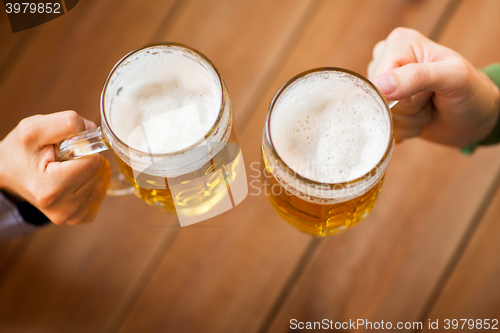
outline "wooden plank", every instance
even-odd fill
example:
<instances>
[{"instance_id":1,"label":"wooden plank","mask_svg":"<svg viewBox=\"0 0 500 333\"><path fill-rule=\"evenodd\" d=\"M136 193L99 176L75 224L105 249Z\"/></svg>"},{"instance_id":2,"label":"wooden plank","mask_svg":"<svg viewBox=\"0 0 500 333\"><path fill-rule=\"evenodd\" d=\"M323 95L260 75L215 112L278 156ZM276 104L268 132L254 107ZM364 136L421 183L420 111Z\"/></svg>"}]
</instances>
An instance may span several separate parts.
<instances>
[{"instance_id":1,"label":"wooden plank","mask_svg":"<svg viewBox=\"0 0 500 333\"><path fill-rule=\"evenodd\" d=\"M0 69L0 79L6 69L5 67L5 63L10 56L12 51L18 46L20 41L25 34L25 32L14 34L11 29L7 14L3 12L0 15Z\"/></svg>"},{"instance_id":2,"label":"wooden plank","mask_svg":"<svg viewBox=\"0 0 500 333\"><path fill-rule=\"evenodd\" d=\"M121 328L120 332L150 331L195 332L256 332L273 306L274 301L310 242L310 237L297 231L279 219L262 195L256 195L260 185L253 182L248 196L242 204L222 216L213 219L218 226L181 229L154 276ZM242 148L249 177L259 177L249 164L260 160L260 138L268 103L276 90L288 79L302 70L325 65L346 67L363 72L371 55L371 49L376 42L384 37L396 26L402 24L414 24L425 31L430 32L446 6L447 1L428 1L417 6L411 1L325 1L320 3L299 33L297 41L290 50L289 54L262 90L264 94L251 103L253 113L246 128L242 133ZM343 54L349 50L350 57Z\"/></svg>"},{"instance_id":3,"label":"wooden plank","mask_svg":"<svg viewBox=\"0 0 500 333\"><path fill-rule=\"evenodd\" d=\"M131 196L126 198L106 198L97 220L92 225L73 228L65 226L50 226L32 236L32 241L17 261L11 264L2 272L4 277L0 289L0 327L7 331L38 331L42 329L50 331L80 331L85 332L101 330L126 296L128 290L140 276L141 271L147 264L149 258L172 228L156 229L140 223L145 219L159 224L165 220L165 215ZM41 31L29 43L2 85L0 91L0 107L2 111L2 130L8 131L23 117L37 113L48 113L64 109L75 109L88 118L98 120L100 90L109 70L120 57L130 50L149 41L163 21L173 9L174 1L152 3L148 6L134 1L86 1L64 16L39 27Z\"/></svg>"},{"instance_id":4,"label":"wooden plank","mask_svg":"<svg viewBox=\"0 0 500 333\"><path fill-rule=\"evenodd\" d=\"M419 141L405 143L396 150L387 175L384 190L377 207L365 221L351 231L323 241L276 318L269 332L285 332L289 327L289 322L292 318L301 321L319 321L325 318L340 322L359 319L390 322L418 321L432 291L463 233L492 181L500 162L495 156L500 151L482 153L469 160L446 148L433 146Z\"/></svg>"},{"instance_id":5,"label":"wooden plank","mask_svg":"<svg viewBox=\"0 0 500 333\"><path fill-rule=\"evenodd\" d=\"M489 42L498 40L500 28L500 22L495 14L498 14L500 10L500 3L496 1L492 0L475 1L471 0L462 0L460 5L457 11L451 20L448 27L444 31L440 41L445 45L455 50L460 50L460 52L465 58L470 60L475 66L480 67L499 61L499 55L500 49L497 43L488 44Z\"/></svg>"},{"instance_id":6,"label":"wooden plank","mask_svg":"<svg viewBox=\"0 0 500 333\"><path fill-rule=\"evenodd\" d=\"M175 41L187 44L200 50L210 58L217 67L228 87L237 124L241 124L241 130L245 121L254 111L251 107L255 95L261 92L263 82L280 61L282 57L287 55L288 49L288 43L295 32L295 27L313 1L241 1L220 0L216 1L193 1L187 4L186 9L175 18L166 34L158 35L158 39Z\"/></svg>"},{"instance_id":7,"label":"wooden plank","mask_svg":"<svg viewBox=\"0 0 500 333\"><path fill-rule=\"evenodd\" d=\"M268 332L285 332L289 330L291 318L300 321L320 321L325 318L341 322L360 319L376 322L392 322L419 321L438 282L468 228L490 187L495 181L500 164L500 147L484 149L470 157L462 156L454 149L431 144L420 140L412 140L396 147L387 175L380 201L369 218L353 230L322 241L303 274L297 282ZM459 52L466 51L469 59L477 67L500 57L500 48L493 46L499 38L500 31L494 13L498 13L498 3L494 1L475 2L467 1L462 4L451 22L445 29L440 42L452 46ZM476 17L479 27L475 32L463 36L463 21ZM482 47L476 44L477 35L481 36ZM371 330L359 328L355 332Z\"/></svg>"},{"instance_id":8,"label":"wooden plank","mask_svg":"<svg viewBox=\"0 0 500 333\"><path fill-rule=\"evenodd\" d=\"M457 251L455 255L458 261L455 266L449 265L449 272L444 273L442 279L443 285L435 287L436 297L435 303L429 302L429 309L424 321L433 320L439 320L439 327L443 328L445 319L495 319L500 320L500 288L498 283L500 276L500 259L499 234L500 192L498 189L491 202L485 202L489 207L477 226L471 226L468 231L473 234L464 234L462 242L466 247L463 253ZM489 41L494 41L500 39L500 25L494 14L500 11L500 4L494 1L482 2L479 6L477 2L466 1L455 16L445 34L449 46L453 48L463 48L463 54L474 59L476 65L483 66L499 60L500 54L500 48L496 42L489 45ZM464 29L464 21L474 22L473 29ZM460 322L460 328L464 322ZM471 330L465 325L468 331ZM470 43L465 42L470 39Z\"/></svg>"},{"instance_id":9,"label":"wooden plank","mask_svg":"<svg viewBox=\"0 0 500 333\"><path fill-rule=\"evenodd\" d=\"M5 62L10 62L15 59L16 49L21 49L22 45L20 44L25 44L28 38L33 35L33 30L27 30L13 34L7 14L3 10L3 6L0 13L0 80L10 65Z\"/></svg>"},{"instance_id":10,"label":"wooden plank","mask_svg":"<svg viewBox=\"0 0 500 333\"><path fill-rule=\"evenodd\" d=\"M27 237L20 237L13 239L8 240L4 242L0 245L0 284L7 274L9 267L15 263L19 257L26 245L28 244L30 237L26 236Z\"/></svg>"},{"instance_id":11,"label":"wooden plank","mask_svg":"<svg viewBox=\"0 0 500 333\"><path fill-rule=\"evenodd\" d=\"M6 86L14 85L11 75L15 76L16 69L23 65L18 63L28 51L30 55L30 65L41 67L56 60L51 57L50 49L68 37L73 27L77 26L85 15L85 10L92 1L88 1L85 7L78 7L72 15L67 15L31 29L15 33L12 32L7 15L2 13L0 17L0 91ZM22 118L35 113L37 103L32 101L32 106L22 110L23 104L26 100L25 95L29 94L30 90L34 91L47 84L43 82L39 86L29 73L17 78L21 85L13 87L17 92L14 97L8 94L0 96L0 138L4 137ZM0 276L5 273L4 264L11 263L17 255L27 243L27 237L0 244ZM12 98L19 98L9 106L2 104ZM44 57L44 46L49 52L48 57Z\"/></svg>"},{"instance_id":12,"label":"wooden plank","mask_svg":"<svg viewBox=\"0 0 500 333\"><path fill-rule=\"evenodd\" d=\"M461 329L463 323L459 319L488 319L491 326L491 319L500 320L500 288L498 284L500 277L500 244L498 240L500 236L500 225L499 221L500 211L500 190L496 194L491 202L489 208L472 237L464 253L446 284L440 292L439 297L424 321L428 324L429 318L433 323L437 320L441 331L446 325L445 319L458 319L459 329L453 331L471 331L467 324ZM479 331L478 326L473 326L472 331ZM424 332L430 331L426 328Z\"/></svg>"},{"instance_id":13,"label":"wooden plank","mask_svg":"<svg viewBox=\"0 0 500 333\"><path fill-rule=\"evenodd\" d=\"M115 62L132 49L148 42L176 1L172 0L165 3L154 2L149 7L132 2L120 3L118 11L115 3L111 1L88 1L81 3L73 10L61 17L38 27L39 31L34 39L20 56L15 65L1 84L0 95L0 107L3 112L16 115L10 117L3 122L0 135L4 136L8 130L13 128L21 118L37 113L49 113L61 110L74 109L83 115L97 121L99 117L99 97L104 81ZM85 20L80 22L83 15Z\"/></svg>"},{"instance_id":14,"label":"wooden plank","mask_svg":"<svg viewBox=\"0 0 500 333\"><path fill-rule=\"evenodd\" d=\"M2 120L0 124L0 137L3 138L9 131L13 129L22 118L38 113L43 113L39 110L37 102L43 101L44 95L38 96L36 101L33 97L34 92L44 90L50 87L50 80L57 74L57 70L62 71L60 59L54 57L55 50L64 41L68 42L69 37L86 15L86 9L91 7L92 1L88 1L87 5L75 8L75 15L68 14L34 28L14 34L5 32L5 39L1 42L5 45L4 62L0 79L0 107Z\"/></svg>"},{"instance_id":15,"label":"wooden plank","mask_svg":"<svg viewBox=\"0 0 500 333\"><path fill-rule=\"evenodd\" d=\"M144 276L153 265L155 254L162 255L169 243L169 239L179 227L175 219L132 198L107 198L96 221L91 225L77 228L53 227L38 233L17 265L10 271L7 279L0 289L0 324L4 327L22 327L23 320L29 316L29 327L47 327L54 330L91 331L99 330L112 331L116 322L120 322L121 315L136 292L148 278ZM217 64L224 61L224 57L239 57L239 63L265 72L274 66L287 39L301 19L310 2L300 1L269 5L251 1L183 2L177 14L167 18L169 22L164 33L154 32L154 38L181 42L201 49ZM70 44L55 47L72 55L68 60L62 73L57 74L50 88L46 90L39 106L44 112L75 105L79 111L90 117L96 114L98 97L103 79L115 61L127 50L145 43L137 40L147 37L145 32L131 31L139 27L150 26L153 15L147 15L136 8L122 8L128 4L121 3L121 14L132 17L108 18L108 22L125 22L112 28L98 25L101 11L96 9L86 24L87 28L74 32L80 45ZM229 67L218 66L230 88L233 101L240 100L240 95L251 94L258 89L264 74L233 70L237 62L229 61ZM237 39L243 29L254 31L264 22L269 22L268 26L253 37L259 39L262 45L258 48ZM223 27L215 25L193 30L189 23L202 21L209 16ZM51 69L46 69L34 74L34 82L40 83ZM29 74L29 57L16 72ZM234 106L235 114L240 115L249 108L242 104L241 109ZM51 262L47 268L41 268L37 262ZM191 229L205 231L202 224ZM245 73L245 78L238 78L241 72ZM253 89L248 92L243 85ZM247 15L250 10L256 15ZM108 45L105 50L97 50ZM89 51L78 54L83 49ZM14 83L20 85L21 79Z\"/></svg>"}]
</instances>

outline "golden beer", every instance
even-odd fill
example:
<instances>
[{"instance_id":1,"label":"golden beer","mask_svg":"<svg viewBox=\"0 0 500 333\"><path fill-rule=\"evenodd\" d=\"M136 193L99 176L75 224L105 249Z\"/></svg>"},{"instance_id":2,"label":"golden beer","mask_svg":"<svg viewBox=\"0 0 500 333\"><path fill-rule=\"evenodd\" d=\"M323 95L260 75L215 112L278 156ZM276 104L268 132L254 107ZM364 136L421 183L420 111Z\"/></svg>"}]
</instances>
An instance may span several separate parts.
<instances>
[{"instance_id":1,"label":"golden beer","mask_svg":"<svg viewBox=\"0 0 500 333\"><path fill-rule=\"evenodd\" d=\"M375 205L383 184L386 169L392 153L393 143L392 119L384 98L370 82L358 74L338 68L319 68L298 75L286 83L275 96L270 106L263 133L261 173L264 193L280 216L291 225L304 232L317 236L324 236L340 232L356 224L368 215Z\"/></svg>"},{"instance_id":2,"label":"golden beer","mask_svg":"<svg viewBox=\"0 0 500 333\"><path fill-rule=\"evenodd\" d=\"M229 184L234 180L240 152L236 142L236 130L233 124L230 100L226 87L214 65L199 52L178 44L169 43L154 45L134 51L119 62L110 74L103 91L102 104L104 119L103 131L115 140L114 151L123 174L135 189L135 194L149 204L183 216L190 216L204 214L216 205L228 192ZM115 143L123 143L123 148Z\"/></svg>"},{"instance_id":3,"label":"golden beer","mask_svg":"<svg viewBox=\"0 0 500 333\"><path fill-rule=\"evenodd\" d=\"M177 213L186 216L204 214L215 206L227 192L229 184L234 181L241 158L241 153L236 143L235 135L231 134L226 147L197 170L172 178L166 178L145 172L139 173L139 177L133 175L138 175L131 167L116 156L122 173L135 189L134 194L149 204L173 214ZM225 172L215 172L221 169Z\"/></svg>"}]
</instances>

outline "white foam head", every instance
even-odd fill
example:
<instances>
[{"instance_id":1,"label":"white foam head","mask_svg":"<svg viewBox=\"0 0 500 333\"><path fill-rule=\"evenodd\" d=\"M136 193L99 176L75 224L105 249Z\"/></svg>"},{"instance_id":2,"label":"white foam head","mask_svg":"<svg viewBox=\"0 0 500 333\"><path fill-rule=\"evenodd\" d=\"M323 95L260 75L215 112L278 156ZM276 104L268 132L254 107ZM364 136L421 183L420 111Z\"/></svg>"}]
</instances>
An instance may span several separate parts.
<instances>
[{"instance_id":1,"label":"white foam head","mask_svg":"<svg viewBox=\"0 0 500 333\"><path fill-rule=\"evenodd\" d=\"M180 47L159 45L138 51L125 60L115 71L109 81L105 103L106 114L111 128L117 137L130 147L146 153L163 154L181 151L201 141L214 125L221 109L222 97L221 83L215 70L196 54Z\"/></svg>"},{"instance_id":2,"label":"white foam head","mask_svg":"<svg viewBox=\"0 0 500 333\"><path fill-rule=\"evenodd\" d=\"M321 71L312 73L294 82L282 93L274 106L270 120L270 134L272 142L279 157L296 173L311 180L324 183L343 183L359 178L370 172L382 159L388 147L391 133L391 122L384 101L368 83L353 75L339 71Z\"/></svg>"}]
</instances>

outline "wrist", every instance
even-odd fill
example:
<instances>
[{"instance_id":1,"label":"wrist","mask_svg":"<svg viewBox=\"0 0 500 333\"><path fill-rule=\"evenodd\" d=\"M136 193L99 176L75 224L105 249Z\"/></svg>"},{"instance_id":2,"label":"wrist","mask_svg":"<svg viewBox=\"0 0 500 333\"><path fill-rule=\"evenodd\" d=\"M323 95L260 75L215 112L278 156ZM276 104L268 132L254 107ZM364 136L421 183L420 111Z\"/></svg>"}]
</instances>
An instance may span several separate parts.
<instances>
[{"instance_id":1,"label":"wrist","mask_svg":"<svg viewBox=\"0 0 500 333\"><path fill-rule=\"evenodd\" d=\"M21 196L10 186L9 181L12 177L9 177L8 166L9 161L9 157L5 150L5 145L4 141L0 141L0 161L3 161L3 163L0 163L0 191L9 196L9 201L16 202L27 201Z\"/></svg>"},{"instance_id":2,"label":"wrist","mask_svg":"<svg viewBox=\"0 0 500 333\"><path fill-rule=\"evenodd\" d=\"M4 161L0 164L0 190L11 193L8 191L6 170L6 166L8 159L4 152L4 141L0 141L0 161Z\"/></svg>"},{"instance_id":3,"label":"wrist","mask_svg":"<svg viewBox=\"0 0 500 333\"><path fill-rule=\"evenodd\" d=\"M6 174L6 164L8 160L8 156L5 156L4 149L4 141L0 141L0 161L5 161L2 163L0 163L0 190L9 195L9 197L18 198L18 196L13 193L12 192L8 187L7 182L8 178Z\"/></svg>"}]
</instances>

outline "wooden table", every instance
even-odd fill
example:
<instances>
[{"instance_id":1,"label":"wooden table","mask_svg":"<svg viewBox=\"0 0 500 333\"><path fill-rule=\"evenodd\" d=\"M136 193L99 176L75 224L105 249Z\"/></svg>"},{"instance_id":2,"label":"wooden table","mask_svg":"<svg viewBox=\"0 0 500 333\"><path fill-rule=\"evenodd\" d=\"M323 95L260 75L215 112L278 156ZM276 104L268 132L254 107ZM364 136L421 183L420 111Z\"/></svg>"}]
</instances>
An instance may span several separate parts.
<instances>
[{"instance_id":1,"label":"wooden table","mask_svg":"<svg viewBox=\"0 0 500 333\"><path fill-rule=\"evenodd\" d=\"M396 147L378 205L366 220L348 232L317 240L296 230L278 218L264 196L249 195L240 206L214 219L181 229L175 217L167 215L133 197L106 197L96 221L88 226L50 226L28 236L0 244L0 332L290 332L290 319L305 322L326 319L341 322L360 319L376 322L424 322L439 320L441 329L445 319L500 319L500 147L479 149L473 156L462 156L457 150L413 138ZM199 49L215 62L229 88L248 174L256 176L249 163L259 161L261 132L267 108L274 93L287 80L303 70L323 66L344 67L365 74L373 46L398 25L413 28L462 54L478 68L500 59L500 0L230 0L222 1L186 0L148 1L126 0L82 0L74 9L56 20L23 32L12 34L5 14L0 14L0 137L4 137L24 116L73 109L98 123L99 119L99 97L103 82L115 62L131 49L153 41L176 41ZM332 332L371 331L345 328Z\"/></svg>"}]
</instances>

